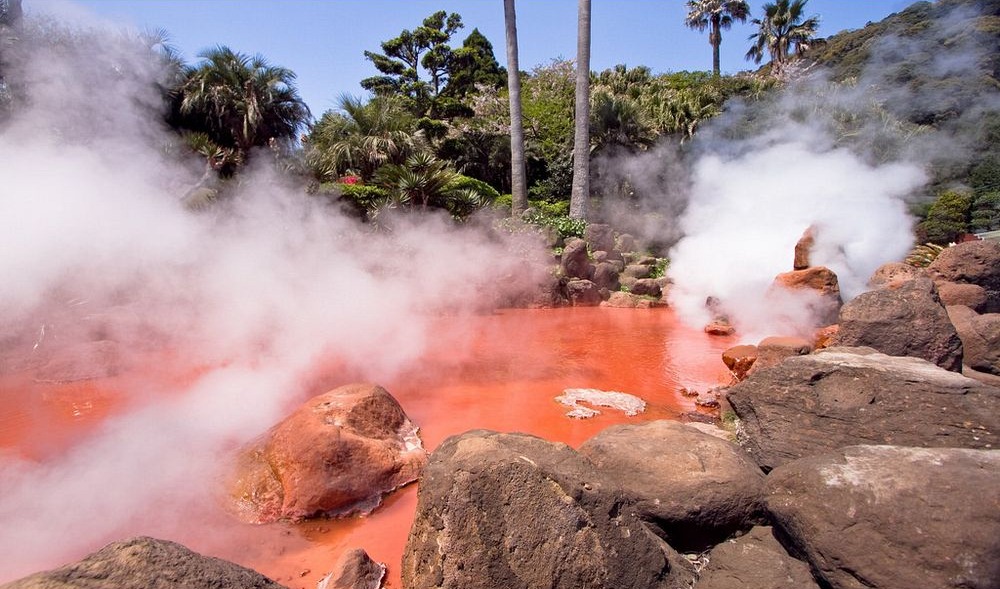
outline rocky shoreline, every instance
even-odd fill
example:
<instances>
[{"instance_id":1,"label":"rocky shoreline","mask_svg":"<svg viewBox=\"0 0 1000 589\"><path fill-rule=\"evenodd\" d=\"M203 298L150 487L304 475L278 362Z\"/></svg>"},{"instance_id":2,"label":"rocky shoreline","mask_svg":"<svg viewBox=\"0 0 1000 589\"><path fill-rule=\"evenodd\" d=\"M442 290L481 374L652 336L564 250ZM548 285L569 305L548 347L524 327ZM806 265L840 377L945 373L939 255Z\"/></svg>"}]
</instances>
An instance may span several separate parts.
<instances>
[{"instance_id":1,"label":"rocky shoreline","mask_svg":"<svg viewBox=\"0 0 1000 589\"><path fill-rule=\"evenodd\" d=\"M814 342L773 341L734 352L727 361L741 382L722 392L720 401L727 428L662 421L608 428L575 449L532 436L476 430L450 437L430 455L419 477L418 505L401 568L405 588L607 588L908 589L914 588L997 589L1000 585L1000 410L999 364L1000 244L981 242L950 247L926 270L881 269L872 280L875 289L842 306L830 347L813 351ZM233 564L201 556L172 543L143 538L113 544L75 564L4 585L2 589L140 587L279 587L274 582ZM322 587L378 588L384 572L360 552L324 580ZM406 417L378 392L354 396L393 414L393 427L379 435L387 440L409 427ZM357 414L364 402L353 401L340 409L364 430L379 420ZM326 420L339 429L347 417Z\"/></svg>"}]
</instances>

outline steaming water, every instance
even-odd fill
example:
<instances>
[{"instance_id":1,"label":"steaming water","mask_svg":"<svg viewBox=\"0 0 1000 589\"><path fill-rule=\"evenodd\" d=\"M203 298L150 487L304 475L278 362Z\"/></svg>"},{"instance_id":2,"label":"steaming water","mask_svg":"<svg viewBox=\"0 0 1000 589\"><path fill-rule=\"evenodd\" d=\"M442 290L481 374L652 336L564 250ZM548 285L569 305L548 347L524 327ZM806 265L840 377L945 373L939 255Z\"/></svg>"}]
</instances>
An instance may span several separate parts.
<instances>
[{"instance_id":1,"label":"steaming water","mask_svg":"<svg viewBox=\"0 0 1000 589\"><path fill-rule=\"evenodd\" d=\"M466 318L440 317L433 321L432 338L425 353L408 369L383 382L421 429L423 443L431 450L448 436L475 428L525 432L576 445L609 425L675 417L694 406L677 393L678 386L705 389L729 377L719 355L731 340L709 337L678 324L670 310L587 309L515 310ZM56 540L31 551L19 550L19 560L0 562L0 582L42 568L55 566L97 548L104 542L136 534L158 535L257 569L289 585L310 587L330 569L341 551L360 546L388 565L398 587L398 566L415 505L415 489L403 490L368 518L289 525L245 526L228 517L220 508L220 479L232 454L223 451L191 475L206 479L203 491L179 501L158 502L155 492L142 501L105 504L108 513L92 513L83 521L69 516L61 521L45 510L9 523L0 540L8 546L37 531L16 526L52 527L83 541L67 547ZM209 371L204 367L183 366L164 358L151 358L144 368L112 378L63 384L34 382L26 371L0 377L0 448L28 459L24 466L37 481L45 470L66 471L62 501L93 509L92 500L74 495L80 484L135 485L135 473L112 471L87 472L87 463L73 465L87 448L110 438L117 444L143 446L144 439L113 437L124 421L199 394L198 387L179 395L176 387L190 386ZM648 401L647 412L632 418L610 409L587 421L565 417L566 408L553 399L570 386L629 392ZM333 355L317 363L292 397L297 402L351 380L358 375ZM141 471L174 461L170 456L155 456L156 464L117 465ZM160 391L139 401L129 390L136 388ZM159 450L179 454L188 450L184 440L178 439L173 449ZM113 516L121 523L110 528L92 524ZM225 406L213 419L225 420ZM122 518L121 509L134 510Z\"/></svg>"}]
</instances>

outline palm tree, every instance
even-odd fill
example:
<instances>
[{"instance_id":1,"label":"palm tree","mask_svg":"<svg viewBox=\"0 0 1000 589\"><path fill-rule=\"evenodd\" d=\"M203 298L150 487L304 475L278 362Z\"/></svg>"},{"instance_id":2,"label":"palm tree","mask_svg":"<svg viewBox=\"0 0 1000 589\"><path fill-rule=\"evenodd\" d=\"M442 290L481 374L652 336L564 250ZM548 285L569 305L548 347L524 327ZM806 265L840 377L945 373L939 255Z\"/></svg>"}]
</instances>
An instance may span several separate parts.
<instances>
[{"instance_id":1,"label":"palm tree","mask_svg":"<svg viewBox=\"0 0 1000 589\"><path fill-rule=\"evenodd\" d=\"M688 12L685 22L688 27L703 32L706 28L709 29L709 42L713 49L713 72L716 76L720 75L720 60L721 30L730 28L735 20L745 23L750 13L750 8L747 2L743 0L689 0L687 4Z\"/></svg>"},{"instance_id":2,"label":"palm tree","mask_svg":"<svg viewBox=\"0 0 1000 589\"><path fill-rule=\"evenodd\" d=\"M510 111L512 215L516 217L526 210L528 205L526 179L525 151L518 53L515 5L514 0L504 0L506 33L507 69Z\"/></svg>"},{"instance_id":3,"label":"palm tree","mask_svg":"<svg viewBox=\"0 0 1000 589\"><path fill-rule=\"evenodd\" d=\"M295 74L289 69L272 65L260 55L248 56L221 46L201 52L198 56L204 61L196 67L188 68L183 84L179 88L179 111L187 126L196 131L204 131L218 145L237 149L247 155L252 147L270 146L277 141L293 141L309 119L310 113L294 86Z\"/></svg>"},{"instance_id":4,"label":"palm tree","mask_svg":"<svg viewBox=\"0 0 1000 589\"><path fill-rule=\"evenodd\" d=\"M344 174L354 174L366 181L372 179L377 169L386 164L401 164L421 141L414 117L397 98L377 96L366 102L362 99L346 95L340 98L339 111L327 111L315 125L307 138L309 164L320 181L331 181Z\"/></svg>"},{"instance_id":5,"label":"palm tree","mask_svg":"<svg viewBox=\"0 0 1000 589\"><path fill-rule=\"evenodd\" d=\"M589 195L590 168L589 164L590 150L589 128L590 118L590 56L591 34L591 0L578 0L578 34L575 109L574 119L575 123L573 161L573 175L570 205L570 217L586 220Z\"/></svg>"},{"instance_id":6,"label":"palm tree","mask_svg":"<svg viewBox=\"0 0 1000 589\"><path fill-rule=\"evenodd\" d=\"M800 54L809 48L809 43L816 34L820 20L816 15L803 20L803 11L808 0L775 0L776 2L763 5L764 15L762 19L753 19L751 22L759 27L759 31L748 38L756 41L746 55L746 59L751 60L758 64L762 61L765 48L770 56L776 74L788 63L790 52L794 48L795 54Z\"/></svg>"}]
</instances>

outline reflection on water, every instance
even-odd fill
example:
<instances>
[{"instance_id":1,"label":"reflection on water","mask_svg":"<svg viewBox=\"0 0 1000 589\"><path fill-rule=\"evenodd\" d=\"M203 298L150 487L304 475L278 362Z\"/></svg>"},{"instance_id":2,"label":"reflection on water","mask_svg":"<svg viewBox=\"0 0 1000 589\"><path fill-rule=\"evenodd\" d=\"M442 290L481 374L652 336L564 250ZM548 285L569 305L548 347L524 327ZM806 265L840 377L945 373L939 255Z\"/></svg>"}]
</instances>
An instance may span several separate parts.
<instances>
[{"instance_id":1,"label":"reflection on water","mask_svg":"<svg viewBox=\"0 0 1000 589\"><path fill-rule=\"evenodd\" d=\"M397 398L420 430L426 447L432 450L450 435L477 428L528 433L576 446L608 425L674 417L695 407L677 392L679 387L702 389L727 381L729 375L719 356L731 342L680 325L671 311L664 309L643 310L582 308L549 310L513 310L461 319L441 317L430 335L427 350L417 366L380 382ZM178 514L192 522L187 538L173 538L195 549L248 565L291 587L312 587L331 568L342 551L360 546L389 566L389 586L400 587L398 567L416 502L414 485L390 497L378 511L364 518L246 527L211 506L199 506L199 515ZM35 383L21 374L0 376L0 448L42 462L84 437L109 414L126 410L119 391L128 386L126 378L59 385ZM647 412L630 418L612 409L602 409L601 415L583 421L565 417L566 408L553 400L566 388L592 388L625 392L646 400ZM335 358L316 368L302 399L352 381ZM136 526L135 534L156 532Z\"/></svg>"}]
</instances>

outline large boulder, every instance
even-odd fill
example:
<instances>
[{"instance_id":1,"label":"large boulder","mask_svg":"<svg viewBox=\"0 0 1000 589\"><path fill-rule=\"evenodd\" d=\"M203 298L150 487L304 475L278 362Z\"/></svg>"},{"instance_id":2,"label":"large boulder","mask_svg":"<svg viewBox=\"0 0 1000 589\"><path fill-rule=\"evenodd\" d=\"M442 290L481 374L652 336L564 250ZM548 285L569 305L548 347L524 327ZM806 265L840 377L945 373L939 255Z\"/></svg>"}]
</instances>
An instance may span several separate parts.
<instances>
[{"instance_id":1,"label":"large boulder","mask_svg":"<svg viewBox=\"0 0 1000 589\"><path fill-rule=\"evenodd\" d=\"M800 337L788 336L772 336L761 340L756 347L756 359L746 374L752 374L757 371L777 365L787 358L811 353L813 348L811 342Z\"/></svg>"},{"instance_id":2,"label":"large boulder","mask_svg":"<svg viewBox=\"0 0 1000 589\"><path fill-rule=\"evenodd\" d=\"M706 565L702 570L694 589L819 589L807 564L790 556L774 536L772 527L759 526L754 528L747 534L720 544L709 552Z\"/></svg>"},{"instance_id":3,"label":"large boulder","mask_svg":"<svg viewBox=\"0 0 1000 589\"><path fill-rule=\"evenodd\" d=\"M874 288L880 288L897 284L918 278L922 275L922 270L914 266L900 262L889 262L877 268L868 281L868 285Z\"/></svg>"},{"instance_id":4,"label":"large boulder","mask_svg":"<svg viewBox=\"0 0 1000 589\"><path fill-rule=\"evenodd\" d=\"M610 479L619 482L626 494L637 501L636 508L642 518L658 528L669 545L681 551L702 551L738 531L748 529L759 519L764 477L757 465L737 445L678 422L664 420L638 425L615 426L604 430L584 443L578 451Z\"/></svg>"},{"instance_id":5,"label":"large boulder","mask_svg":"<svg viewBox=\"0 0 1000 589\"><path fill-rule=\"evenodd\" d=\"M965 306L948 306L947 312L962 341L964 352L963 357L965 365L975 370L1000 376L1000 313L980 314Z\"/></svg>"},{"instance_id":6,"label":"large boulder","mask_svg":"<svg viewBox=\"0 0 1000 589\"><path fill-rule=\"evenodd\" d=\"M201 555L177 543L146 537L137 537L108 545L79 561L54 570L39 573L2 585L2 589L285 589L281 585L255 571L221 559Z\"/></svg>"},{"instance_id":7,"label":"large boulder","mask_svg":"<svg viewBox=\"0 0 1000 589\"><path fill-rule=\"evenodd\" d=\"M656 279L642 278L635 281L630 288L632 293L641 296L661 297L662 292L661 288Z\"/></svg>"},{"instance_id":8,"label":"large boulder","mask_svg":"<svg viewBox=\"0 0 1000 589\"><path fill-rule=\"evenodd\" d=\"M318 515L341 515L357 512L369 512L377 506L384 495L399 487L416 480L427 458L414 426L393 397L381 386L370 384L354 384L343 386L309 400L291 415L241 452L232 492L240 518L250 522L265 523L282 519L297 520Z\"/></svg>"},{"instance_id":9,"label":"large boulder","mask_svg":"<svg viewBox=\"0 0 1000 589\"><path fill-rule=\"evenodd\" d=\"M947 448L930 449L887 446L855 446L793 462L774 470L767 478L767 506L776 527L813 568L825 586L834 589L910 589L921 587L940 589L995 589L1000 586L1000 451Z\"/></svg>"},{"instance_id":10,"label":"large boulder","mask_svg":"<svg viewBox=\"0 0 1000 589\"><path fill-rule=\"evenodd\" d=\"M317 589L380 589L386 576L387 566L383 563L375 562L362 548L357 548L343 553L333 571L327 575L317 583Z\"/></svg>"},{"instance_id":11,"label":"large boulder","mask_svg":"<svg viewBox=\"0 0 1000 589\"><path fill-rule=\"evenodd\" d=\"M408 588L510 589L544 587L555 589L597 588L640 589L689 586L694 572L668 556L669 547L646 528L617 487L570 447L522 434L504 434L479 430L448 438L433 454L420 482L416 515L403 558L402 585Z\"/></svg>"},{"instance_id":12,"label":"large boulder","mask_svg":"<svg viewBox=\"0 0 1000 589\"><path fill-rule=\"evenodd\" d=\"M934 280L978 285L985 289L987 294L987 302L984 311L989 313L1000 312L1000 243L993 241L978 240L958 244L944 249L928 267L927 272Z\"/></svg>"},{"instance_id":13,"label":"large boulder","mask_svg":"<svg viewBox=\"0 0 1000 589\"><path fill-rule=\"evenodd\" d=\"M595 265L592 282L596 285L598 289L604 289L608 291L618 291L620 286L619 279L619 270L616 264L608 262L600 262Z\"/></svg>"},{"instance_id":14,"label":"large boulder","mask_svg":"<svg viewBox=\"0 0 1000 589\"><path fill-rule=\"evenodd\" d=\"M960 305L967 306L978 312L985 312L987 307L988 297L986 290L982 287L978 285L972 284L948 282L937 282L936 284L941 302L945 307Z\"/></svg>"},{"instance_id":15,"label":"large boulder","mask_svg":"<svg viewBox=\"0 0 1000 589\"><path fill-rule=\"evenodd\" d=\"M912 446L981 448L1000 447L1000 415L997 411L1000 390L916 358L887 356L869 349L829 348L810 355L790 358L775 367L757 372L729 390L728 400L740 421L739 442L765 471L805 456L855 444L895 444Z\"/></svg>"},{"instance_id":16,"label":"large boulder","mask_svg":"<svg viewBox=\"0 0 1000 589\"><path fill-rule=\"evenodd\" d=\"M611 225L600 223L589 223L586 228L584 234L584 238L592 251L598 251L613 252L615 245L614 233Z\"/></svg>"},{"instance_id":17,"label":"large boulder","mask_svg":"<svg viewBox=\"0 0 1000 589\"><path fill-rule=\"evenodd\" d=\"M928 279L916 279L859 295L842 307L838 322L840 326L834 342L836 346L869 347L892 356L911 356L925 359L952 371L962 371L962 343L939 298L933 282Z\"/></svg>"},{"instance_id":18,"label":"large boulder","mask_svg":"<svg viewBox=\"0 0 1000 589\"><path fill-rule=\"evenodd\" d=\"M564 277L589 280L593 277L594 268L589 259L587 242L578 238L571 238L566 241L561 258L560 266Z\"/></svg>"}]
</instances>

